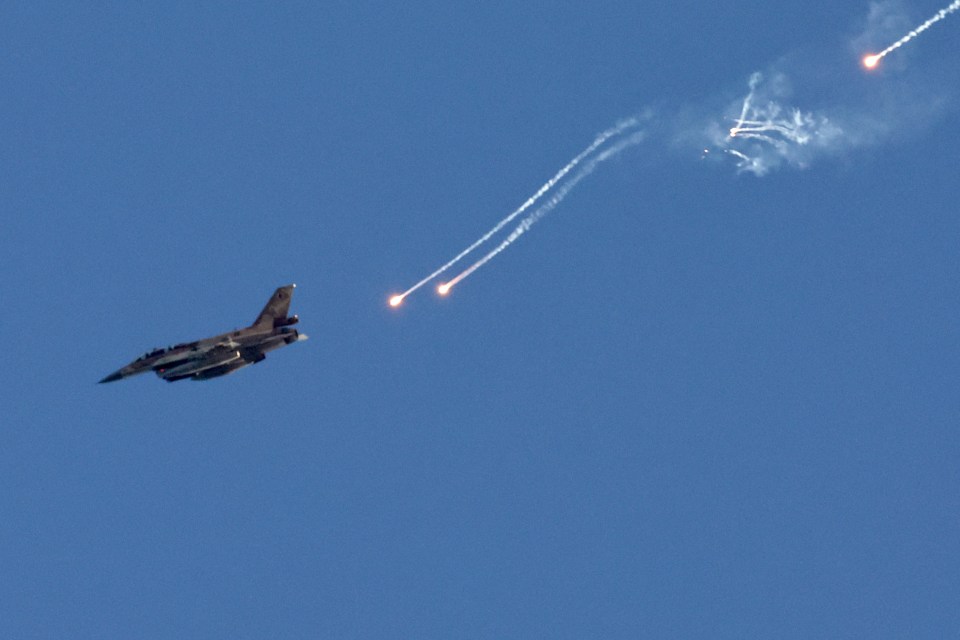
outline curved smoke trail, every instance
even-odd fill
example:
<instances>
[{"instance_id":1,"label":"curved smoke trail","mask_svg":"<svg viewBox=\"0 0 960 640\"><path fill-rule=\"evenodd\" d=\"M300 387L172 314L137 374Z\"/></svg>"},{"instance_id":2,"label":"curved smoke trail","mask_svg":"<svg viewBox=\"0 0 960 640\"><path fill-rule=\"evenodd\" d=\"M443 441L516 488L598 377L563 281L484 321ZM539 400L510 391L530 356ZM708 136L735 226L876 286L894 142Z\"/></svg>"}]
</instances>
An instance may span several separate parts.
<instances>
[{"instance_id":1,"label":"curved smoke trail","mask_svg":"<svg viewBox=\"0 0 960 640\"><path fill-rule=\"evenodd\" d=\"M592 158L572 177L566 182L542 205L527 217L495 248L478 261L441 287L440 292L444 293L490 261L514 242L531 227L556 207L578 183L593 172L599 164L608 159L617 155L627 148L640 143L647 135L643 132L636 132L629 137L619 142Z\"/></svg>"},{"instance_id":2,"label":"curved smoke trail","mask_svg":"<svg viewBox=\"0 0 960 640\"><path fill-rule=\"evenodd\" d=\"M599 134L591 144L562 168L535 193L518 208L499 222L487 232L443 265L402 293L392 297L390 301L391 305L398 306L406 297L437 277L456 264L534 204L572 170L611 138L630 128L640 125L636 118L628 118Z\"/></svg>"}]
</instances>

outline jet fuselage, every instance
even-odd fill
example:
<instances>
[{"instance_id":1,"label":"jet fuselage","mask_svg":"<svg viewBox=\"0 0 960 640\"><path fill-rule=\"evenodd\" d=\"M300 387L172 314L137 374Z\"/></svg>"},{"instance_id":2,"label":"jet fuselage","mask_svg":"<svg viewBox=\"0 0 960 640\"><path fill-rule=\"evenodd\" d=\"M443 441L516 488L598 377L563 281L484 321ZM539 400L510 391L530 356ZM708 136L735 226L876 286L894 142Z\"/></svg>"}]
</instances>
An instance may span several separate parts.
<instances>
[{"instance_id":1,"label":"jet fuselage","mask_svg":"<svg viewBox=\"0 0 960 640\"><path fill-rule=\"evenodd\" d=\"M295 342L307 339L306 335L290 327L298 322L298 316L287 316L294 285L277 288L264 309L251 326L193 342L179 344L163 349L154 349L124 367L102 379L100 383L111 382L153 370L159 377L171 382L183 379L205 380L227 374L249 365L262 361L266 353Z\"/></svg>"}]
</instances>

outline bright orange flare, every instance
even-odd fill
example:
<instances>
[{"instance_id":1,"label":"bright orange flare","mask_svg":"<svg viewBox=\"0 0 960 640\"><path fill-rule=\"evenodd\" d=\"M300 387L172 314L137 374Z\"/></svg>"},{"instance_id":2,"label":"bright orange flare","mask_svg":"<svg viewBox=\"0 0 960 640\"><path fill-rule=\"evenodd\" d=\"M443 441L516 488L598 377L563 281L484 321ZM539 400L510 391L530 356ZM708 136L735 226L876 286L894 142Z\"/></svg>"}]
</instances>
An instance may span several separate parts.
<instances>
[{"instance_id":1,"label":"bright orange flare","mask_svg":"<svg viewBox=\"0 0 960 640\"><path fill-rule=\"evenodd\" d=\"M864 56L862 62L865 68L870 69L874 69L878 64L882 56L874 54Z\"/></svg>"},{"instance_id":2,"label":"bright orange flare","mask_svg":"<svg viewBox=\"0 0 960 640\"><path fill-rule=\"evenodd\" d=\"M444 296L448 293L452 285L448 283L443 283L445 284L440 284L437 288L439 295Z\"/></svg>"},{"instance_id":3,"label":"bright orange flare","mask_svg":"<svg viewBox=\"0 0 960 640\"><path fill-rule=\"evenodd\" d=\"M389 303L391 307L397 307L402 303L404 299L402 295L394 295L389 299Z\"/></svg>"}]
</instances>

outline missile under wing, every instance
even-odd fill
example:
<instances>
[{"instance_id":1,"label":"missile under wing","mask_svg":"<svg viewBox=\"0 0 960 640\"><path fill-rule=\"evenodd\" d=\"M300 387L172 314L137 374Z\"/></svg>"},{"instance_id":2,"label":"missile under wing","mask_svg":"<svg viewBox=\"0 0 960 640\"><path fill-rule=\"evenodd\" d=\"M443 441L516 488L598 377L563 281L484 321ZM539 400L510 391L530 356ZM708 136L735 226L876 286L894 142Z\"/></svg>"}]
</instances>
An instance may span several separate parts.
<instances>
[{"instance_id":1,"label":"missile under wing","mask_svg":"<svg viewBox=\"0 0 960 640\"><path fill-rule=\"evenodd\" d=\"M251 326L208 338L149 351L126 366L103 378L100 382L105 383L152 371L165 380L172 382L185 379L205 380L221 376L266 359L266 353L301 340L306 340L307 336L292 328L299 320L296 315L288 316L292 294L296 285L292 284L277 289Z\"/></svg>"}]
</instances>

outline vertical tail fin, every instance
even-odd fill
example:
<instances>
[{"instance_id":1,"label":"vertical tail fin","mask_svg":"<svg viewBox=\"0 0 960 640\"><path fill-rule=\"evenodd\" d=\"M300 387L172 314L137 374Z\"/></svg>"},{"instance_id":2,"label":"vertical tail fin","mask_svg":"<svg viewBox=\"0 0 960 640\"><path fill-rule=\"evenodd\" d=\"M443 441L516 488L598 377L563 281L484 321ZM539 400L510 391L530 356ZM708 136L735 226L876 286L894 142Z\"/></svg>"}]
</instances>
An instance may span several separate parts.
<instances>
[{"instance_id":1,"label":"vertical tail fin","mask_svg":"<svg viewBox=\"0 0 960 640\"><path fill-rule=\"evenodd\" d=\"M295 284L289 285L277 288L266 305L253 323L252 327L266 327L273 328L275 320L287 318L293 291L296 286Z\"/></svg>"}]
</instances>

